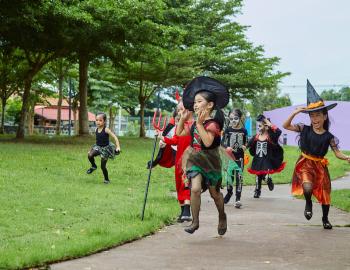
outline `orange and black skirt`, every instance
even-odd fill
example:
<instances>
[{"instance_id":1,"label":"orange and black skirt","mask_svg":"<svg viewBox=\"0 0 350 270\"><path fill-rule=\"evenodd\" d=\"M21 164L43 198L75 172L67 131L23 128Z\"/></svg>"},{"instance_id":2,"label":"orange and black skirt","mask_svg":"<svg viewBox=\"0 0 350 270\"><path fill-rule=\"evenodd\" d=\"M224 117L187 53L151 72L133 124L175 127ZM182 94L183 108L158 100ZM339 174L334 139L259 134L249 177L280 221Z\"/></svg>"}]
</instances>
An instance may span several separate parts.
<instances>
[{"instance_id":1,"label":"orange and black skirt","mask_svg":"<svg viewBox=\"0 0 350 270\"><path fill-rule=\"evenodd\" d=\"M331 191L331 183L328 168L326 163L326 159L313 157L306 158L304 154L299 157L299 158L296 164L293 175L292 184L292 195L303 195L303 183L312 183L313 190L313 194L317 199L319 203L329 205L331 201L330 195Z\"/></svg>"}]
</instances>

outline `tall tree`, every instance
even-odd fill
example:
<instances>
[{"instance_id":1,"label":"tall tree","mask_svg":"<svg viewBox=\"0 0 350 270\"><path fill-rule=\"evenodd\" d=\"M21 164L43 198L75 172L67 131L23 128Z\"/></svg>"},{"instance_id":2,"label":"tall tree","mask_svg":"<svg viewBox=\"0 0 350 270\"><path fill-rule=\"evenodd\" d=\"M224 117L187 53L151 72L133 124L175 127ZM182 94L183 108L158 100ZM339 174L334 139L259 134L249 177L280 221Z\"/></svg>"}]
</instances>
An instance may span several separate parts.
<instances>
[{"instance_id":1,"label":"tall tree","mask_svg":"<svg viewBox=\"0 0 350 270\"><path fill-rule=\"evenodd\" d=\"M19 90L22 86L22 82L21 79L23 75L23 63L21 53L18 49L10 48L2 48L0 51L0 89L1 109L2 107L1 115L0 134L4 134L4 126L6 107L7 101L10 97L10 96L16 92L19 92Z\"/></svg>"}]
</instances>

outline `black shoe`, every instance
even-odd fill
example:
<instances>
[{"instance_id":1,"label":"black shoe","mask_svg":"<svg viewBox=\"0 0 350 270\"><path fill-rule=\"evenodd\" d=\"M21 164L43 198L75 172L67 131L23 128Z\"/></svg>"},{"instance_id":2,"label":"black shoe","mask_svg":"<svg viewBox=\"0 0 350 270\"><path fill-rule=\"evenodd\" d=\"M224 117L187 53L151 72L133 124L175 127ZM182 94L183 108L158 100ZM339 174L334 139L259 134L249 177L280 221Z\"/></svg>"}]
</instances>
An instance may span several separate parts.
<instances>
[{"instance_id":1,"label":"black shoe","mask_svg":"<svg viewBox=\"0 0 350 270\"><path fill-rule=\"evenodd\" d=\"M328 219L328 217L326 218L322 218L323 225L324 229L332 229L332 226Z\"/></svg>"},{"instance_id":2,"label":"black shoe","mask_svg":"<svg viewBox=\"0 0 350 270\"><path fill-rule=\"evenodd\" d=\"M257 188L254 193L254 198L259 198L261 194L261 190L257 190Z\"/></svg>"},{"instance_id":3,"label":"black shoe","mask_svg":"<svg viewBox=\"0 0 350 270\"><path fill-rule=\"evenodd\" d=\"M110 182L110 180L106 179L104 180L104 184L109 184Z\"/></svg>"},{"instance_id":4,"label":"black shoe","mask_svg":"<svg viewBox=\"0 0 350 270\"><path fill-rule=\"evenodd\" d=\"M224 204L227 204L230 200L230 199L233 194L233 192L228 190L228 191L224 198Z\"/></svg>"},{"instance_id":5,"label":"black shoe","mask_svg":"<svg viewBox=\"0 0 350 270\"><path fill-rule=\"evenodd\" d=\"M192 221L190 209L190 205L189 204L185 204L183 210L181 217L181 220L182 222L187 221Z\"/></svg>"},{"instance_id":6,"label":"black shoe","mask_svg":"<svg viewBox=\"0 0 350 270\"><path fill-rule=\"evenodd\" d=\"M184 230L186 232L192 234L199 228L199 225L195 225L192 223L191 225L186 227Z\"/></svg>"},{"instance_id":7,"label":"black shoe","mask_svg":"<svg viewBox=\"0 0 350 270\"><path fill-rule=\"evenodd\" d=\"M90 174L98 168L96 167L90 167L87 171L87 172L85 173Z\"/></svg>"},{"instance_id":8,"label":"black shoe","mask_svg":"<svg viewBox=\"0 0 350 270\"><path fill-rule=\"evenodd\" d=\"M308 220L310 220L311 219L313 215L312 206L312 202L310 203L306 203L304 213L305 218Z\"/></svg>"},{"instance_id":9,"label":"black shoe","mask_svg":"<svg viewBox=\"0 0 350 270\"><path fill-rule=\"evenodd\" d=\"M271 177L268 177L267 181L266 182L270 191L272 191L274 188L274 184Z\"/></svg>"}]
</instances>

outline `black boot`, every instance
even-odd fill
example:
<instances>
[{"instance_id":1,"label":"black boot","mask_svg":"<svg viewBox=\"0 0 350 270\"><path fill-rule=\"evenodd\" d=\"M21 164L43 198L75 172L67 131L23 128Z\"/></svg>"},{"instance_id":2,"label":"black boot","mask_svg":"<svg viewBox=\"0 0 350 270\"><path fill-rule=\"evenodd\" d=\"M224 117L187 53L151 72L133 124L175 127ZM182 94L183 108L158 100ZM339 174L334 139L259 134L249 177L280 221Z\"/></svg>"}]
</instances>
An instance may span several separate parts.
<instances>
[{"instance_id":1,"label":"black boot","mask_svg":"<svg viewBox=\"0 0 350 270\"><path fill-rule=\"evenodd\" d=\"M306 200L305 208L304 213L304 215L307 220L310 220L311 219L313 215L312 206L312 200Z\"/></svg>"},{"instance_id":2,"label":"black boot","mask_svg":"<svg viewBox=\"0 0 350 270\"><path fill-rule=\"evenodd\" d=\"M233 192L233 188L232 186L228 186L227 191L227 193L224 198L224 203L227 204L230 200L231 196L232 198Z\"/></svg>"},{"instance_id":3,"label":"black boot","mask_svg":"<svg viewBox=\"0 0 350 270\"><path fill-rule=\"evenodd\" d=\"M323 215L322 220L324 229L332 229L332 226L328 219L328 216L330 205L323 205L322 203L322 209Z\"/></svg>"},{"instance_id":4,"label":"black boot","mask_svg":"<svg viewBox=\"0 0 350 270\"><path fill-rule=\"evenodd\" d=\"M182 222L187 221L192 221L190 210L190 205L186 204L184 206L183 212L181 218L181 220Z\"/></svg>"},{"instance_id":5,"label":"black boot","mask_svg":"<svg viewBox=\"0 0 350 270\"><path fill-rule=\"evenodd\" d=\"M270 191L272 191L274 188L274 184L271 177L268 177L266 182Z\"/></svg>"}]
</instances>

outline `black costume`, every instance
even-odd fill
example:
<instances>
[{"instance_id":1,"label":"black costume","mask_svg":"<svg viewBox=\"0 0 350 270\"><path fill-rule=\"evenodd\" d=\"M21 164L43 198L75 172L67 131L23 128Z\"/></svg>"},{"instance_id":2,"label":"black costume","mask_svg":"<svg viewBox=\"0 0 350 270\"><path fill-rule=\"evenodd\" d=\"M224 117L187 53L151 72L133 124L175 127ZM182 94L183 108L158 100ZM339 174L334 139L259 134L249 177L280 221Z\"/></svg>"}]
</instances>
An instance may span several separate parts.
<instances>
[{"instance_id":1,"label":"black costume","mask_svg":"<svg viewBox=\"0 0 350 270\"><path fill-rule=\"evenodd\" d=\"M254 157L250 168L248 168L248 172L256 175L256 187L254 197L259 199L261 192L261 186L262 180L266 180L266 175L268 175L267 183L270 190L273 190L274 186L271 178L269 175L280 172L285 168L285 162L283 162L283 148L279 145L278 140L281 134L281 130L276 127L277 126L273 126L268 129L268 135L267 139L263 141L259 140L259 136L258 134L249 141L248 146L250 154Z\"/></svg>"},{"instance_id":2,"label":"black costume","mask_svg":"<svg viewBox=\"0 0 350 270\"><path fill-rule=\"evenodd\" d=\"M97 165L96 165L94 157L100 155L101 157L101 169L103 173L104 177L104 183L108 183L110 182L106 165L109 158L114 159L116 152L116 148L114 144L109 141L109 135L105 130L105 126L101 131L102 132L99 132L97 127L95 132L96 136L96 143L92 148L88 154L88 158L91 164L91 168L86 172L89 174L93 172L93 171L97 169Z\"/></svg>"}]
</instances>

